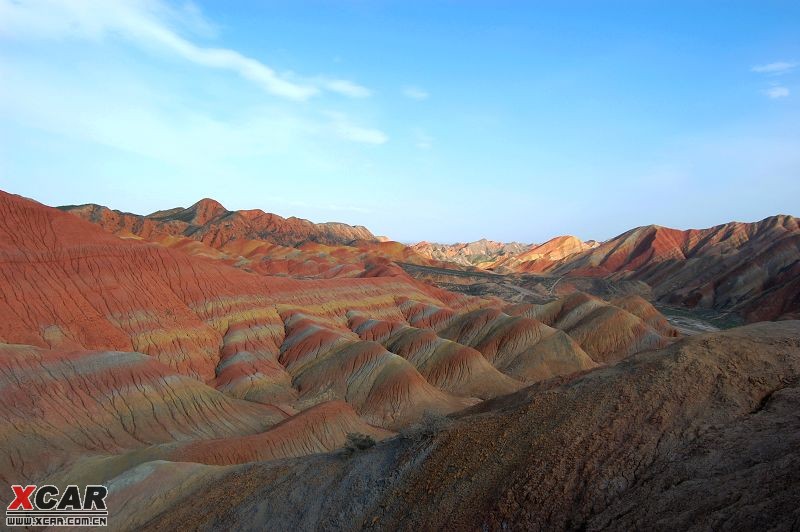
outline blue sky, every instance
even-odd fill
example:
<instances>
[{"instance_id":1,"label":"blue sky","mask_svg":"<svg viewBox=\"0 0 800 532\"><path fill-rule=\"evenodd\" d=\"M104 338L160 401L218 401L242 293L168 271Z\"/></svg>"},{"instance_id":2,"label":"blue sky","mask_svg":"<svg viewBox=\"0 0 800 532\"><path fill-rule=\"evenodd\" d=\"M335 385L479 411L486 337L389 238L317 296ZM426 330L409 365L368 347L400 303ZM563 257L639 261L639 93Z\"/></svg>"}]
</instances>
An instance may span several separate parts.
<instances>
[{"instance_id":1,"label":"blue sky","mask_svg":"<svg viewBox=\"0 0 800 532\"><path fill-rule=\"evenodd\" d=\"M796 2L413 2L299 2L36 1L0 0L0 188L53 205L93 202L142 214L213 197L232 209L259 208L283 215L361 224L400 241L464 241L482 238L539 242L561 233L604 240L632 227L654 223L679 228L704 227L732 220L753 221L777 213L800 215L800 5Z\"/></svg>"}]
</instances>

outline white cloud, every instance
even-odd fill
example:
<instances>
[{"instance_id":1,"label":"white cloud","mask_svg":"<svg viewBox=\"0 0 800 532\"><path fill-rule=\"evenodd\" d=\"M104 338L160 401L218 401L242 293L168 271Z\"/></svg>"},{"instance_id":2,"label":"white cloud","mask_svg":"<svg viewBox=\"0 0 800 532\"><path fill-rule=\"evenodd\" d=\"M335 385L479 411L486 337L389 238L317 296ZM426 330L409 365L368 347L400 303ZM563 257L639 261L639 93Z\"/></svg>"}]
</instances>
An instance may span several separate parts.
<instances>
[{"instance_id":1,"label":"white cloud","mask_svg":"<svg viewBox=\"0 0 800 532\"><path fill-rule=\"evenodd\" d=\"M84 153L108 153L103 147L121 152L110 160L135 156L132 160L157 162L165 166L205 174L215 170L221 174L241 168L254 173L286 160L293 167L312 168L316 171L327 171L326 166L339 166L346 155L355 153L348 146L381 144L389 140L382 131L363 125L344 113L331 114L317 110L312 105L294 106L281 101L255 105L235 105L226 114L205 106L203 101L172 92L163 92L157 78L140 77L125 65L117 65L112 62L75 73L70 67L60 68L28 63L25 57L15 60L0 58L0 123L9 134L34 130L57 136L60 144L76 146Z\"/></svg>"},{"instance_id":2,"label":"white cloud","mask_svg":"<svg viewBox=\"0 0 800 532\"><path fill-rule=\"evenodd\" d=\"M403 93L406 97L417 100L424 100L429 98L429 93L423 89L413 86L408 86L403 89Z\"/></svg>"},{"instance_id":3,"label":"white cloud","mask_svg":"<svg viewBox=\"0 0 800 532\"><path fill-rule=\"evenodd\" d=\"M350 120L345 114L337 112L327 112L326 115L330 118L329 129L338 137L345 140L362 143L379 145L388 141L388 136L380 130L361 126L354 124Z\"/></svg>"},{"instance_id":4,"label":"white cloud","mask_svg":"<svg viewBox=\"0 0 800 532\"><path fill-rule=\"evenodd\" d=\"M335 79L320 78L319 82L321 86L330 91L353 98L365 98L371 96L371 91L367 88L347 80Z\"/></svg>"},{"instance_id":5,"label":"white cloud","mask_svg":"<svg viewBox=\"0 0 800 532\"><path fill-rule=\"evenodd\" d=\"M183 26L206 34L211 26L205 22L195 6L176 11L158 0L117 0L110 2L103 0L89 0L81 2L68 0L34 0L23 2L0 0L0 37L16 39L59 39L70 38L98 41L110 36L120 36L142 48L171 53L193 63L207 67L232 71L261 87L270 94L293 100L306 100L326 90L352 97L364 97L369 95L368 89L347 80L303 80L287 74L280 74L262 62L231 49L200 46L181 36L172 26Z\"/></svg>"},{"instance_id":6,"label":"white cloud","mask_svg":"<svg viewBox=\"0 0 800 532\"><path fill-rule=\"evenodd\" d=\"M754 72L775 75L784 74L794 69L799 64L796 62L786 62L781 61L755 66L750 69Z\"/></svg>"},{"instance_id":7,"label":"white cloud","mask_svg":"<svg viewBox=\"0 0 800 532\"><path fill-rule=\"evenodd\" d=\"M772 99L777 99L787 97L790 95L790 91L787 87L781 86L774 86L765 90L763 93Z\"/></svg>"}]
</instances>

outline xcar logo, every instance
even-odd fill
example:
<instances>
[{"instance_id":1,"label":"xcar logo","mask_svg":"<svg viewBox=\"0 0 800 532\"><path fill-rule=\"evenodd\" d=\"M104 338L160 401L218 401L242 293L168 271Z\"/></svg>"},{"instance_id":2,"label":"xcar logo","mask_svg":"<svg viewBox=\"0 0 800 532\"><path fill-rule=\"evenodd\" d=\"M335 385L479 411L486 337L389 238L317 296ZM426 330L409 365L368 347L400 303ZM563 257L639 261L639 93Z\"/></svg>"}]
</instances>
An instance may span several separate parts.
<instances>
[{"instance_id":1,"label":"xcar logo","mask_svg":"<svg viewBox=\"0 0 800 532\"><path fill-rule=\"evenodd\" d=\"M82 493L77 485L69 485L62 494L55 485L38 486L34 485L11 485L14 498L7 508L6 515L6 526L106 526L108 513L105 501L108 491L107 487L100 485L87 485Z\"/></svg>"}]
</instances>

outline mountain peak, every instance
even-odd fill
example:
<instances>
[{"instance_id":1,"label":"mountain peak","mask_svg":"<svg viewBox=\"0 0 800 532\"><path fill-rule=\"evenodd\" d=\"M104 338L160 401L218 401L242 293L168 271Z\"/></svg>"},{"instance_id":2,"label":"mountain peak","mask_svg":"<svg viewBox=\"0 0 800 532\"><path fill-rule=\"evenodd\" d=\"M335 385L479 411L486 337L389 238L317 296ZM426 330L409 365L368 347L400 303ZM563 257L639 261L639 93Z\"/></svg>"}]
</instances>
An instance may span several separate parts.
<instances>
[{"instance_id":1,"label":"mountain peak","mask_svg":"<svg viewBox=\"0 0 800 532\"><path fill-rule=\"evenodd\" d=\"M210 198L203 198L187 208L176 208L154 212L147 217L161 221L180 221L195 225L204 225L209 221L214 219L229 212L222 204L215 200Z\"/></svg>"},{"instance_id":2,"label":"mountain peak","mask_svg":"<svg viewBox=\"0 0 800 532\"><path fill-rule=\"evenodd\" d=\"M215 200L210 198L203 198L190 207L187 211L194 211L194 215L192 221L193 224L202 225L215 218L228 212L226 208L222 204Z\"/></svg>"}]
</instances>

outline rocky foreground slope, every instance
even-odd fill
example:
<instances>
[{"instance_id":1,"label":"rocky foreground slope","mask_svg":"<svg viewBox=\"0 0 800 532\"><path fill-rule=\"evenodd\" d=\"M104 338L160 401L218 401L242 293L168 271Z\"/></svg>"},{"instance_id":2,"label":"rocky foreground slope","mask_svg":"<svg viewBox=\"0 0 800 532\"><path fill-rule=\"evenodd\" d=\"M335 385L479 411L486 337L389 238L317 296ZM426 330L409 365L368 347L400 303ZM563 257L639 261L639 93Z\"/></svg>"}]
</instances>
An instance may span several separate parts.
<instances>
[{"instance_id":1,"label":"rocky foreground slope","mask_svg":"<svg viewBox=\"0 0 800 532\"><path fill-rule=\"evenodd\" d=\"M800 520L800 321L756 324L729 331L688 338L664 350L638 354L614 366L571 378L552 380L482 404L446 420L413 429L352 456L341 453L224 468L158 463L144 464L114 480L116 503L127 509L120 520L125 526L156 530L184 526L204 528L324 530L349 529L411 530L450 529L481 530L526 529L791 530ZM159 493L158 503L143 513L132 511L149 488ZM182 492L169 492L155 485L164 476L181 484Z\"/></svg>"}]
</instances>

